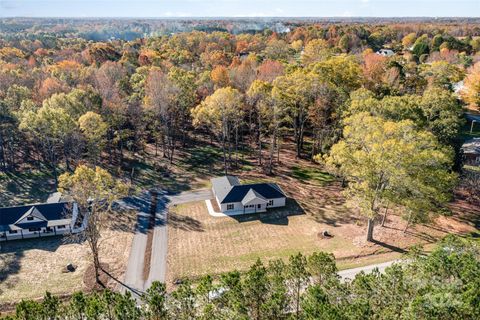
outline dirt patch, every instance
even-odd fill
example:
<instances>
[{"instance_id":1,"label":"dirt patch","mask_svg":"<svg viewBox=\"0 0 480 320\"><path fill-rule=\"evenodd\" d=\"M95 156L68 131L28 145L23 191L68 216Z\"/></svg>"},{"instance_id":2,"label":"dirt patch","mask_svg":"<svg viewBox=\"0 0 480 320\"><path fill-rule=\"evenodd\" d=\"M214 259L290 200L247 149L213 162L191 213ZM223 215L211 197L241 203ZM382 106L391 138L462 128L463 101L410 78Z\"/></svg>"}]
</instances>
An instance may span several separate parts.
<instances>
[{"instance_id":1,"label":"dirt patch","mask_svg":"<svg viewBox=\"0 0 480 320\"><path fill-rule=\"evenodd\" d=\"M107 287L110 282L110 274L109 265L101 262L101 267L99 271L99 282L96 281L94 266L92 262L85 271L83 279L84 285L85 290L90 292L91 291L98 291L102 290L106 288L112 289L115 287Z\"/></svg>"}]
</instances>

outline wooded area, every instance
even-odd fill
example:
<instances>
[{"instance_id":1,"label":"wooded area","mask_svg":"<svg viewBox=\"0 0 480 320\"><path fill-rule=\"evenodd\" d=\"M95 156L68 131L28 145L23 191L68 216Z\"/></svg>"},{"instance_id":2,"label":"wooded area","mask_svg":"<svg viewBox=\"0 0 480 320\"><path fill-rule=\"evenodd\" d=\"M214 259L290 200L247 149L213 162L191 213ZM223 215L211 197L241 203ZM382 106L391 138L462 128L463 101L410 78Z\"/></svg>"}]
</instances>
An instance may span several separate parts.
<instances>
[{"instance_id":1,"label":"wooded area","mask_svg":"<svg viewBox=\"0 0 480 320\"><path fill-rule=\"evenodd\" d=\"M135 173L123 162L127 154L142 154L148 145L153 145L157 154L173 163L176 151L198 143L207 143L201 136L210 136L210 143L222 149L225 174L238 166L241 152L251 152L257 155L258 168L272 175L280 161L283 141L294 141L297 156L315 160L343 178L348 188L346 193L358 209L371 219L390 204L404 207L407 220L412 223L426 218L426 212L437 211L450 199L456 180L452 167L460 174L459 132L464 124L462 102L473 108L479 108L480 40L478 27L473 25L399 23L390 25L374 24L307 24L297 26L289 32L277 33L267 29L261 32L237 34L216 31L209 33L197 31L132 40L86 41L80 32L51 38L52 30L35 31L34 27L17 32L6 28L0 44L0 169L6 173L34 170L50 171L56 183L61 172L70 172L83 163L107 167L117 176L128 177ZM395 55L386 57L374 52L384 47L394 49ZM455 87L464 79L464 88L455 93ZM371 227L366 238L372 239Z\"/></svg>"}]
</instances>

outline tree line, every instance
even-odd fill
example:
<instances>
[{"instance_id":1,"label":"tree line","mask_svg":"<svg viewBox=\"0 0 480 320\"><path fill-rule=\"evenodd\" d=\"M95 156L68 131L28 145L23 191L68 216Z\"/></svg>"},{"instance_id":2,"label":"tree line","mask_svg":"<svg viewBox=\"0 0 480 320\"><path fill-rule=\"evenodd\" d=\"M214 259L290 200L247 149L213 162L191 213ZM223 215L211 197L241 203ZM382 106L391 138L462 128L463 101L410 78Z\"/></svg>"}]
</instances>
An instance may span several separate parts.
<instances>
[{"instance_id":1,"label":"tree line","mask_svg":"<svg viewBox=\"0 0 480 320\"><path fill-rule=\"evenodd\" d=\"M77 292L64 302L47 292L42 301L23 300L17 304L15 313L2 319L34 320L41 319L199 319L401 319L476 319L480 316L480 286L478 275L480 268L480 254L477 241L448 236L430 255L422 255L420 248L412 248L406 261L388 267L383 274L376 270L368 274L361 272L350 281L340 280L333 255L321 252L306 256L299 254L291 256L288 261L274 260L267 263L258 260L244 273L233 271L214 277L207 275L193 282L186 279L172 292L167 291L164 284L155 281L137 301L128 290L125 294L109 291L89 293Z\"/></svg>"},{"instance_id":2,"label":"tree line","mask_svg":"<svg viewBox=\"0 0 480 320\"><path fill-rule=\"evenodd\" d=\"M321 163L345 182L347 198L372 222L366 238L372 240L374 218L391 205L403 207L408 224L427 219L431 211L439 211L451 197L457 179L451 168L460 155L453 147L462 124L462 102L478 108L479 40L474 27L468 27L464 38L434 25L423 25L419 32L412 32L411 26L347 25L306 25L299 26L287 33L276 33L271 30L236 35L225 32L192 32L126 41L94 42L75 37L12 39L1 39L0 52L0 170L9 173L34 169L50 171L57 185L60 174L72 172L81 164L115 167L126 172L125 159L133 154L145 154L148 146L153 146L158 163L164 157L173 166L179 149L189 148L203 134L222 150L224 173L237 168L240 151L250 150L257 159L258 169L273 175L280 159L282 146L292 140L296 155ZM389 58L374 52L383 46L391 48L397 53ZM455 94L456 85L464 78L464 89Z\"/></svg>"}]
</instances>

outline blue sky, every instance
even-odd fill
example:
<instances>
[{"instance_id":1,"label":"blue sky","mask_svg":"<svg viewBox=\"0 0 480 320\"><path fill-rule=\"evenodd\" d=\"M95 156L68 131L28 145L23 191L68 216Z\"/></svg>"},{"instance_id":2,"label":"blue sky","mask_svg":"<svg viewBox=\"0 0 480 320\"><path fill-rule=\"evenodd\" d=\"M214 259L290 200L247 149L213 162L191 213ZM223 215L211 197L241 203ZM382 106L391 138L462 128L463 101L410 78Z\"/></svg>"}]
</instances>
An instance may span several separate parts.
<instances>
[{"instance_id":1,"label":"blue sky","mask_svg":"<svg viewBox=\"0 0 480 320\"><path fill-rule=\"evenodd\" d=\"M210 1L204 0L0 0L0 17L12 17L16 16L33 17L221 17L263 17L267 16L284 17L348 17L352 16L377 17L416 17L420 16L437 17L461 17L480 17L480 0L336 0L214 0Z\"/></svg>"}]
</instances>

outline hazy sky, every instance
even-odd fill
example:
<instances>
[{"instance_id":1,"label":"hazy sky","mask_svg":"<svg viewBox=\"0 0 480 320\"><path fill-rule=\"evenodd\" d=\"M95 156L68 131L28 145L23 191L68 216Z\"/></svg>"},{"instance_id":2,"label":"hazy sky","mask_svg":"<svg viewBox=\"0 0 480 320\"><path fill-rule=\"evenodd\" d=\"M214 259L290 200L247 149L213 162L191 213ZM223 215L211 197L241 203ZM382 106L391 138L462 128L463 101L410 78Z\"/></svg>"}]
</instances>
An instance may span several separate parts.
<instances>
[{"instance_id":1,"label":"hazy sky","mask_svg":"<svg viewBox=\"0 0 480 320\"><path fill-rule=\"evenodd\" d=\"M394 17L417 16L440 17L466 17L471 16L480 17L480 0L337 0L214 0L210 1L204 0L0 0L0 17L24 16L29 17L219 17L263 17L267 16L284 17L344 17L357 16Z\"/></svg>"}]
</instances>

